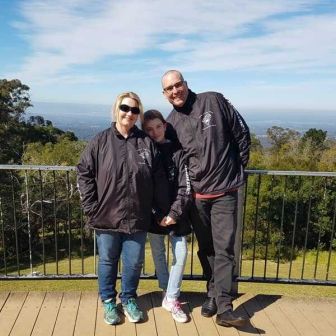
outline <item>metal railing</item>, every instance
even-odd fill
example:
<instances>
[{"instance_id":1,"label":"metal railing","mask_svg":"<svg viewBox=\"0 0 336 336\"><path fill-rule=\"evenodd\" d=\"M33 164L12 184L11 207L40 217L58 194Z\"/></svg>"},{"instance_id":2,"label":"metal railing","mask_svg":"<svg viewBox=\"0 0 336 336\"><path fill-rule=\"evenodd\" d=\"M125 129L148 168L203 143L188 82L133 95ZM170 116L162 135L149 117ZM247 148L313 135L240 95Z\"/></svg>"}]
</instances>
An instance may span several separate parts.
<instances>
[{"instance_id":1,"label":"metal railing","mask_svg":"<svg viewBox=\"0 0 336 336\"><path fill-rule=\"evenodd\" d=\"M237 281L336 285L336 246L335 227L336 205L336 173L324 172L303 172L265 171L249 170L247 184L239 191L238 224L235 249L236 257L236 266L235 273ZM97 278L97 259L94 232L85 229L85 219L80 206L79 193L76 186L76 176L75 167L0 165L0 279L80 279ZM189 254L184 279L203 279L202 270L197 257L197 242L193 234L189 238ZM149 247L147 246L142 278L155 279L155 272ZM168 253L168 264L172 254Z\"/></svg>"}]
</instances>

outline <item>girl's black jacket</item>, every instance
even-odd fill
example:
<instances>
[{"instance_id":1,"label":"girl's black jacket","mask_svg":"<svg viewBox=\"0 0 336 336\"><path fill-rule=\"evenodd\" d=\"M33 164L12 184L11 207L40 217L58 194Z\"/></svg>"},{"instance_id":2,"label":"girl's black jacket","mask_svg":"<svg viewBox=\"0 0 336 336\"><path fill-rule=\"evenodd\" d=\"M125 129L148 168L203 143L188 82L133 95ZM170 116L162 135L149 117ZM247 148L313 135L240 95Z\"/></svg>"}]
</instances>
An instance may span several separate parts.
<instances>
[{"instance_id":1,"label":"girl's black jacket","mask_svg":"<svg viewBox=\"0 0 336 336\"><path fill-rule=\"evenodd\" d=\"M171 206L168 215L176 221L176 224L165 227L159 226L155 218L153 218L152 225L149 231L153 233L162 234L168 234L171 232L178 236L183 236L189 234L191 230L190 220L188 218L188 210L192 201L192 196L189 175L184 153L179 143L168 141L157 145L162 157L164 168L169 184L169 198Z\"/></svg>"},{"instance_id":2,"label":"girl's black jacket","mask_svg":"<svg viewBox=\"0 0 336 336\"><path fill-rule=\"evenodd\" d=\"M155 145L149 137L135 126L131 130L129 135L126 139L118 132L114 122L110 127L97 135L91 140L82 154L77 169L78 183L84 212L88 217L87 225L91 228L103 230L111 230L126 233L133 233L137 231L148 231L151 222L152 208L156 208L156 219L160 221L169 210L168 185L166 176L159 153Z\"/></svg>"}]
</instances>

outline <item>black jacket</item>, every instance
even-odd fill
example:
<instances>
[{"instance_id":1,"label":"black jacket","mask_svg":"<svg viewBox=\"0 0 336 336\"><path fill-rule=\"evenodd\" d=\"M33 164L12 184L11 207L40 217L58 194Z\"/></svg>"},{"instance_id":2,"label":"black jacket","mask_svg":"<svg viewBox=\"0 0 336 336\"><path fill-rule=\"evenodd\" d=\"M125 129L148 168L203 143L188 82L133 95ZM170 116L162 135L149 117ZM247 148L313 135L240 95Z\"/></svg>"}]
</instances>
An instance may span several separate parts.
<instances>
[{"instance_id":1,"label":"black jacket","mask_svg":"<svg viewBox=\"0 0 336 336\"><path fill-rule=\"evenodd\" d=\"M243 184L245 179L244 168L248 164L250 144L250 135L249 130L244 120L233 106L226 100L222 94L214 92L208 92L196 94L189 90L187 101L182 108L175 107L170 114L167 119L173 128L169 130L175 132L178 138L181 143L189 163L189 169L192 186L195 192L206 194L214 194L224 192L238 187ZM168 131L167 137L171 139L175 135Z\"/></svg>"},{"instance_id":2,"label":"black jacket","mask_svg":"<svg viewBox=\"0 0 336 336\"><path fill-rule=\"evenodd\" d=\"M78 184L84 213L88 215L88 226L95 229L110 230L127 233L133 233L137 231L148 231L151 221L151 213L154 206L157 210L157 219L161 220L169 208L169 200L166 192L161 192L168 189L168 185L160 156L152 140L134 125L128 137L124 138L117 130L113 122L111 127L95 136L90 142L82 154L80 161L77 167Z\"/></svg>"},{"instance_id":3,"label":"black jacket","mask_svg":"<svg viewBox=\"0 0 336 336\"><path fill-rule=\"evenodd\" d=\"M152 225L149 231L153 233L162 234L168 234L171 232L178 236L183 236L191 233L191 226L188 217L188 210L192 201L192 197L190 180L184 153L179 143L169 141L157 145L162 157L163 164L169 185L169 189L168 193L171 206L168 215L176 221L176 224L165 227L159 226L155 218L153 218Z\"/></svg>"}]
</instances>

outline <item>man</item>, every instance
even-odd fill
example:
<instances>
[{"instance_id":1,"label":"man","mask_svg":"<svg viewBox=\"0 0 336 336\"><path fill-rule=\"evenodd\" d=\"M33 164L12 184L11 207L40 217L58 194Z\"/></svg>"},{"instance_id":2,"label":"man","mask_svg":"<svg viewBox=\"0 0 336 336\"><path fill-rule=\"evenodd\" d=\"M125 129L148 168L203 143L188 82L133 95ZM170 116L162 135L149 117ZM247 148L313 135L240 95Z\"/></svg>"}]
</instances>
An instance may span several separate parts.
<instances>
[{"instance_id":1,"label":"man","mask_svg":"<svg viewBox=\"0 0 336 336\"><path fill-rule=\"evenodd\" d=\"M169 70L162 77L163 94L174 107L167 120L173 128L185 152L189 163L190 177L194 192L195 203L201 221L197 221L193 224L201 254L205 253L209 262L211 273L211 278L208 284L207 298L203 304L201 312L203 316L210 317L216 314L216 323L223 326L242 326L247 321L232 310L233 297L232 290L234 262L234 246L237 221L237 190L245 181L244 169L248 163L250 143L250 135L248 127L241 116L222 94L214 92L208 92L197 94L188 89L187 83L180 72L176 70Z\"/></svg>"}]
</instances>

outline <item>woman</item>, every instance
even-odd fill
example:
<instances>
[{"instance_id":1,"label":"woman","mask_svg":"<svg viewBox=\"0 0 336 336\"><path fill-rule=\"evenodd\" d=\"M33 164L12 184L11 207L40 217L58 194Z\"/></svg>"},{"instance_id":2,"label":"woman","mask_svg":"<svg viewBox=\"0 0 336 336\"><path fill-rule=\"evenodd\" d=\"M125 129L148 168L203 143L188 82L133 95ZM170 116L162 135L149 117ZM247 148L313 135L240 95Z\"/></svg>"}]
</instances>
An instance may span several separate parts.
<instances>
[{"instance_id":1,"label":"woman","mask_svg":"<svg viewBox=\"0 0 336 336\"><path fill-rule=\"evenodd\" d=\"M154 262L160 288L164 291L164 297L162 303L162 307L171 312L172 316L175 321L183 323L189 319L182 309L179 299L181 286L187 255L187 242L186 237L191 231L191 227L186 212L191 202L191 191L189 177L183 151L178 144L165 139L166 122L161 113L156 110L148 110L144 115L143 129L157 144L159 150L162 156L164 168L166 173L169 184L169 195L171 206L168 214L161 222L159 227L154 219L150 229L149 238ZM167 266L166 257L165 245L164 241L165 235L169 235L173 256L173 260L169 275Z\"/></svg>"},{"instance_id":2,"label":"woman","mask_svg":"<svg viewBox=\"0 0 336 336\"><path fill-rule=\"evenodd\" d=\"M122 264L121 289L120 298L124 312L130 322L138 322L144 317L136 302L136 292L143 263L146 234L150 224L152 208L156 209L156 219L161 221L169 206L167 194L161 190L167 190L167 183L161 161L153 143L148 136L135 125L139 117L143 121L143 109L140 99L135 93L127 92L119 95L116 100L113 109L115 119L110 128L100 133L92 139L81 156L80 162L77 167L78 175L78 184L84 211L88 218L88 226L95 230L99 255L98 283L100 296L104 307L104 321L109 324L118 324L120 320L116 303L116 284L119 260L121 255Z\"/></svg>"}]
</instances>

